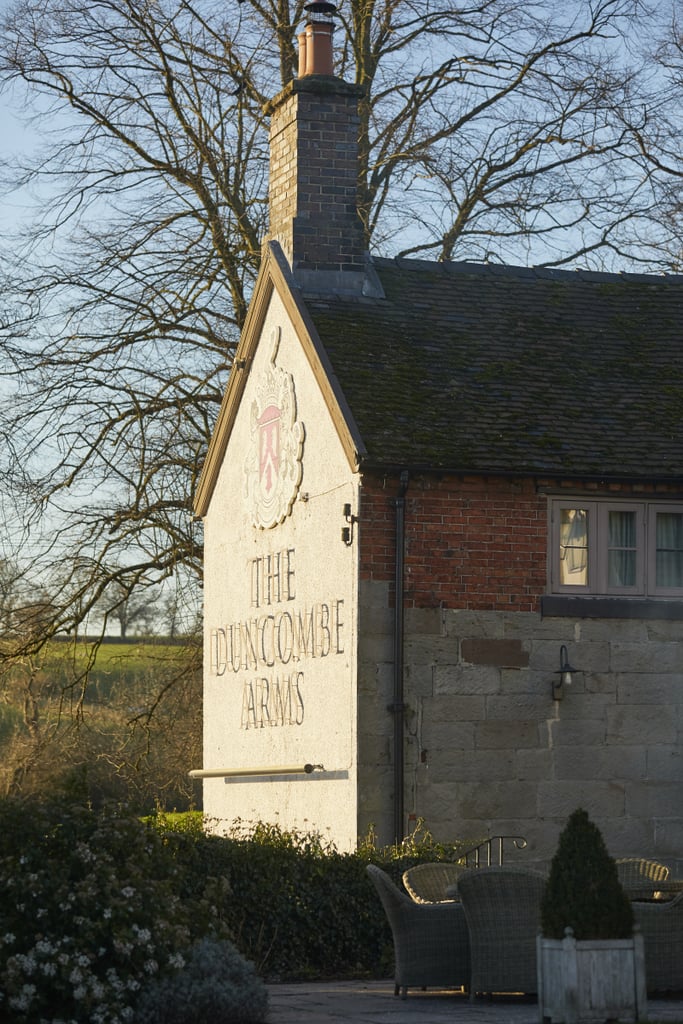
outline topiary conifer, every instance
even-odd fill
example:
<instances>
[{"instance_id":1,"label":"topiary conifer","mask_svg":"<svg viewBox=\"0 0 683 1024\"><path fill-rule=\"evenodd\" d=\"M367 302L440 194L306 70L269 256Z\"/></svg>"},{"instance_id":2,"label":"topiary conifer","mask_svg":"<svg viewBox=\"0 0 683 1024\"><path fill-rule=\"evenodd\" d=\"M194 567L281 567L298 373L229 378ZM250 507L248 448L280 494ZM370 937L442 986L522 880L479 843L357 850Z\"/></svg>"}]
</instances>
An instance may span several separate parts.
<instances>
[{"instance_id":1,"label":"topiary conifer","mask_svg":"<svg viewBox=\"0 0 683 1024\"><path fill-rule=\"evenodd\" d=\"M565 936L565 927L571 927L577 940L630 938L633 932L634 918L631 904L619 881L616 863L607 850L600 829L590 820L586 811L578 807L570 816L558 842L558 847L553 859L541 906L541 920L544 937L561 939Z\"/></svg>"}]
</instances>

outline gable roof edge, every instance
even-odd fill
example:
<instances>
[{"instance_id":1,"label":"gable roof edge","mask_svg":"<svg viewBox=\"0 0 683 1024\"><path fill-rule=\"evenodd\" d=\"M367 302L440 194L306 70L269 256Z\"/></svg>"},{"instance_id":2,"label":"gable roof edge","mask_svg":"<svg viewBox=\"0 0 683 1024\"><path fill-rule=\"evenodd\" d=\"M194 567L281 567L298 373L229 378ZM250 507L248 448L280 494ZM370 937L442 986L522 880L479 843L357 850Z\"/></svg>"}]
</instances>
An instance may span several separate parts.
<instances>
[{"instance_id":1,"label":"gable roof edge","mask_svg":"<svg viewBox=\"0 0 683 1024\"><path fill-rule=\"evenodd\" d=\"M208 510L218 478L247 379L251 358L260 337L272 292L277 291L299 337L338 433L346 456L352 469L357 471L365 449L359 431L326 352L278 242L271 241L264 248L264 259L257 279L216 422L212 433L194 497L194 515L202 518Z\"/></svg>"}]
</instances>

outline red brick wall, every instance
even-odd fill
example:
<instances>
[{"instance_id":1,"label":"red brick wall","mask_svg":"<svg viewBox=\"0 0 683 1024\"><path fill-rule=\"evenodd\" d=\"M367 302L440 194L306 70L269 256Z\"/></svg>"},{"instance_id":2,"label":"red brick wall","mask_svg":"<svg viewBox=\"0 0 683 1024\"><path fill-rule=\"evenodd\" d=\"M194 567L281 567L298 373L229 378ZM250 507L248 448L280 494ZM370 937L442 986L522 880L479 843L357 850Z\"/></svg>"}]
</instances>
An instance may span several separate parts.
<instances>
[{"instance_id":1,"label":"red brick wall","mask_svg":"<svg viewBox=\"0 0 683 1024\"><path fill-rule=\"evenodd\" d=\"M533 482L474 478L422 478L410 480L405 500L405 607L436 607L442 603L449 608L527 611L537 610L538 599L545 589L546 567L546 498L538 494ZM361 579L393 582L395 575L395 527L398 480L394 478L381 487L364 480L360 521L361 535Z\"/></svg>"},{"instance_id":2,"label":"red brick wall","mask_svg":"<svg viewBox=\"0 0 683 1024\"><path fill-rule=\"evenodd\" d=\"M547 489L622 496L651 494L652 488L635 489L627 485L566 482L452 476L443 478L419 477L410 479L405 501L405 607L437 607L441 604L450 609L537 611L539 600L546 589L547 537ZM364 477L360 521L361 554L360 569L362 579L394 583L395 575L395 519L399 481L396 476L379 480Z\"/></svg>"}]
</instances>

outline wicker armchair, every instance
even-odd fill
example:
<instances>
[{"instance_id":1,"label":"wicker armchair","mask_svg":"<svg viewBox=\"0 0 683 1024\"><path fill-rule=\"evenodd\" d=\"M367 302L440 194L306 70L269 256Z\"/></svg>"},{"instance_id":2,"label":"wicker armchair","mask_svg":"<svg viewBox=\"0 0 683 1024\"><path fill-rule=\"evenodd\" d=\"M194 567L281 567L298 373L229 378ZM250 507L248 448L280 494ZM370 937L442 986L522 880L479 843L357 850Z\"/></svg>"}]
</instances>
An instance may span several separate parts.
<instances>
[{"instance_id":1,"label":"wicker armchair","mask_svg":"<svg viewBox=\"0 0 683 1024\"><path fill-rule=\"evenodd\" d=\"M367 871L378 893L391 928L394 945L395 969L395 994L406 998L408 987L462 987L468 985L470 974L470 958L468 930L462 906L456 902L428 905L422 905L414 902L396 886L387 874L375 865L368 865Z\"/></svg>"},{"instance_id":2,"label":"wicker armchair","mask_svg":"<svg viewBox=\"0 0 683 1024\"><path fill-rule=\"evenodd\" d=\"M654 898L657 887L654 883L667 880L669 875L669 868L657 861L641 858L618 858L616 862L619 879L622 886L631 900Z\"/></svg>"},{"instance_id":3,"label":"wicker armchair","mask_svg":"<svg viewBox=\"0 0 683 1024\"><path fill-rule=\"evenodd\" d=\"M633 907L636 923L640 928L644 939L647 991L650 992L683 991L683 891L670 901L633 903Z\"/></svg>"},{"instance_id":4,"label":"wicker armchair","mask_svg":"<svg viewBox=\"0 0 683 1024\"><path fill-rule=\"evenodd\" d=\"M402 877L404 886L414 901L418 903L438 903L454 898L447 895L446 889L456 884L461 874L468 869L463 865L445 862L419 864L405 871Z\"/></svg>"},{"instance_id":5,"label":"wicker armchair","mask_svg":"<svg viewBox=\"0 0 683 1024\"><path fill-rule=\"evenodd\" d=\"M470 933L472 969L470 988L471 997L478 993L509 992L537 993L536 939L541 919L540 907L546 879L538 872L511 866L498 866L475 869L462 875L459 881L459 891Z\"/></svg>"}]
</instances>

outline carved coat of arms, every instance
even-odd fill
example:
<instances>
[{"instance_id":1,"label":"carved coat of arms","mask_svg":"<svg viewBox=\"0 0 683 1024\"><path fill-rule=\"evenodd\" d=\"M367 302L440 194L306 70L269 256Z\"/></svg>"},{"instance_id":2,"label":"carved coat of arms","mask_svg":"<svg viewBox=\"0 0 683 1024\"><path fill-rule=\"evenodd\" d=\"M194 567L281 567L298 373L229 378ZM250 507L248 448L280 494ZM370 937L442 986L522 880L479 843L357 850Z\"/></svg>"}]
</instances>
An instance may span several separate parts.
<instances>
[{"instance_id":1,"label":"carved coat of arms","mask_svg":"<svg viewBox=\"0 0 683 1024\"><path fill-rule=\"evenodd\" d=\"M275 328L272 335L272 351L268 368L256 387L256 397L252 403L250 418L251 449L245 461L246 496L251 505L253 524L267 530L281 523L289 513L296 497L302 476L302 456L304 437L304 426L296 417L296 400L292 375L275 364L280 338L280 328Z\"/></svg>"}]
</instances>

